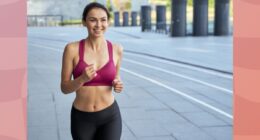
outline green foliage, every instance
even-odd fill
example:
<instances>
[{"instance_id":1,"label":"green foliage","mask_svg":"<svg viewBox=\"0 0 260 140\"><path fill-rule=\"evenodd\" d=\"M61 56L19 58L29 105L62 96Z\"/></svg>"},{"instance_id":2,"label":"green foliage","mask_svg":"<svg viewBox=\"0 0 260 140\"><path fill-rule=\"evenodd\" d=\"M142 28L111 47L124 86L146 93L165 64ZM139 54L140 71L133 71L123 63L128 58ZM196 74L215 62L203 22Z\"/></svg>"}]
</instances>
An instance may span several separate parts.
<instances>
[{"instance_id":1,"label":"green foliage","mask_svg":"<svg viewBox=\"0 0 260 140\"><path fill-rule=\"evenodd\" d=\"M187 0L188 6L192 6L193 4L193 0Z\"/></svg>"},{"instance_id":2,"label":"green foliage","mask_svg":"<svg viewBox=\"0 0 260 140\"><path fill-rule=\"evenodd\" d=\"M127 1L125 4L125 9L130 10L131 8L131 1Z\"/></svg>"},{"instance_id":3,"label":"green foliage","mask_svg":"<svg viewBox=\"0 0 260 140\"><path fill-rule=\"evenodd\" d=\"M59 24L62 25L74 25L79 24L77 25L82 24L82 21L80 20L64 20L64 21Z\"/></svg>"},{"instance_id":4,"label":"green foliage","mask_svg":"<svg viewBox=\"0 0 260 140\"><path fill-rule=\"evenodd\" d=\"M187 2L188 6L192 6L193 5L193 1L195 0L187 0ZM209 0L208 3L209 1L209 6L212 7L213 7L215 0ZM167 6L168 8L171 4L171 1L173 0L167 0L166 4L167 2Z\"/></svg>"},{"instance_id":5,"label":"green foliage","mask_svg":"<svg viewBox=\"0 0 260 140\"><path fill-rule=\"evenodd\" d=\"M215 0L208 0L209 6L209 7L213 7ZM193 4L193 0L187 0L188 6L192 6ZM167 0L170 1L172 0Z\"/></svg>"},{"instance_id":6,"label":"green foliage","mask_svg":"<svg viewBox=\"0 0 260 140\"><path fill-rule=\"evenodd\" d=\"M107 0L106 5L106 6L110 13L113 9L112 8L112 6L109 0Z\"/></svg>"},{"instance_id":7,"label":"green foliage","mask_svg":"<svg viewBox=\"0 0 260 140\"><path fill-rule=\"evenodd\" d=\"M214 5L215 0L209 0L209 7L213 7Z\"/></svg>"},{"instance_id":8,"label":"green foliage","mask_svg":"<svg viewBox=\"0 0 260 140\"><path fill-rule=\"evenodd\" d=\"M166 5L167 8L170 8L171 4L171 0L167 0Z\"/></svg>"}]
</instances>

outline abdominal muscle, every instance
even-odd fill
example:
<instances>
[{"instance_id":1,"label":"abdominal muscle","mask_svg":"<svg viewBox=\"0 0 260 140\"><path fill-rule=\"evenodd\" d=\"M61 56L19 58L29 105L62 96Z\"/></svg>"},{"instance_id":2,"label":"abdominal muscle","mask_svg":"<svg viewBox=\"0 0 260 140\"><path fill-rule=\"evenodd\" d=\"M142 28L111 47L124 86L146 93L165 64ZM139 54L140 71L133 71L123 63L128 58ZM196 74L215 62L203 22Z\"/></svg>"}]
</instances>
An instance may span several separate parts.
<instances>
[{"instance_id":1,"label":"abdominal muscle","mask_svg":"<svg viewBox=\"0 0 260 140\"><path fill-rule=\"evenodd\" d=\"M94 112L102 110L113 104L114 100L114 97L112 93L112 87L110 86L82 86L81 88L76 91L76 97L73 104L75 108L76 108L82 111L90 112Z\"/></svg>"}]
</instances>

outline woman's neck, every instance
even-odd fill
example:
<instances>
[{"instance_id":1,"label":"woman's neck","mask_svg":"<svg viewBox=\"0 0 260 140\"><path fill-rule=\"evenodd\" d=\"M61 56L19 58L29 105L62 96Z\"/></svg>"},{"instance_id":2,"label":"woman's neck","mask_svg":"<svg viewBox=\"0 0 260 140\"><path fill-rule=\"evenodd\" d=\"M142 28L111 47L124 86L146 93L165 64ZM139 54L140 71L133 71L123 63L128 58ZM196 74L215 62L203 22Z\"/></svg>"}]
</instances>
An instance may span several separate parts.
<instances>
[{"instance_id":1,"label":"woman's neck","mask_svg":"<svg viewBox=\"0 0 260 140\"><path fill-rule=\"evenodd\" d=\"M94 38L90 36L87 37L87 42L89 43L90 47L93 51L97 51L101 49L104 43L105 38L103 37Z\"/></svg>"}]
</instances>

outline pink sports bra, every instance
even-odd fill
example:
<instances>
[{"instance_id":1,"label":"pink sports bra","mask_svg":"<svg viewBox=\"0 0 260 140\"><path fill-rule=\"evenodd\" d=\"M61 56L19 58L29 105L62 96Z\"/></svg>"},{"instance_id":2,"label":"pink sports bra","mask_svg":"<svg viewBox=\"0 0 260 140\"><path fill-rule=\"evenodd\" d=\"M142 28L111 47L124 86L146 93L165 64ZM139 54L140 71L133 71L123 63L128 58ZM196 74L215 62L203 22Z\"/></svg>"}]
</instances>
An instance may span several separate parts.
<instances>
[{"instance_id":1,"label":"pink sports bra","mask_svg":"<svg viewBox=\"0 0 260 140\"><path fill-rule=\"evenodd\" d=\"M113 50L111 42L107 41L106 40L108 48L109 58L108 62L98 70L96 71L97 75L91 80L83 84L85 85L82 86L112 86L112 82L114 79L116 75L116 68L113 61ZM74 79L75 79L81 75L83 71L88 65L84 60L84 51L85 41L86 40L82 39L79 44L79 61L78 63L74 69L72 74L73 74Z\"/></svg>"}]
</instances>

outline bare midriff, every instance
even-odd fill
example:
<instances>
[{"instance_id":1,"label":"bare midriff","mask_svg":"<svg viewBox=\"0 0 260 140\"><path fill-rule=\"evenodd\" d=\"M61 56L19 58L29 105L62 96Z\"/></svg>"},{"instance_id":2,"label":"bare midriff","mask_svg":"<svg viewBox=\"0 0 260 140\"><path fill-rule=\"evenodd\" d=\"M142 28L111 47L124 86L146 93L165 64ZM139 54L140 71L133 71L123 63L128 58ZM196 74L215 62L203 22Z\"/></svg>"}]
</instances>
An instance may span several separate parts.
<instances>
[{"instance_id":1,"label":"bare midriff","mask_svg":"<svg viewBox=\"0 0 260 140\"><path fill-rule=\"evenodd\" d=\"M113 104L114 100L114 97L112 93L112 87L110 86L82 86L81 88L76 91L76 97L73 104L74 104L74 107L82 111L91 112L96 112L104 109Z\"/></svg>"}]
</instances>

